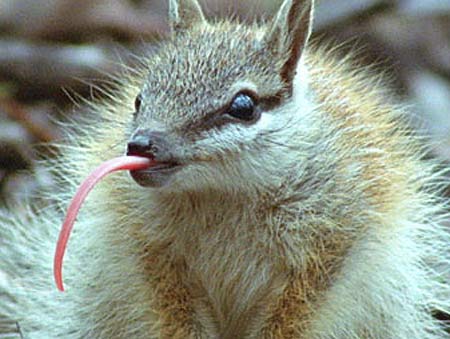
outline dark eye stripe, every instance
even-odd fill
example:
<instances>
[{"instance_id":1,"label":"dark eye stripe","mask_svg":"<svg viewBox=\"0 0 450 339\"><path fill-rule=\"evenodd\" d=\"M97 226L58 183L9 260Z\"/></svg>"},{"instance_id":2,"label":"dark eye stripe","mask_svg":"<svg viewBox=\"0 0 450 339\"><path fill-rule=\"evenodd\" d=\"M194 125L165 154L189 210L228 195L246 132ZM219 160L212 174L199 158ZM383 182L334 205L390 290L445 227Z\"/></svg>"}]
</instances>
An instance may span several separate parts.
<instances>
[{"instance_id":1,"label":"dark eye stripe","mask_svg":"<svg viewBox=\"0 0 450 339\"><path fill-rule=\"evenodd\" d=\"M195 121L187 124L182 129L187 133L191 133L194 131L206 131L213 128L220 128L225 125L232 123L236 123L251 124L259 120L260 116L266 111L269 111L280 105L282 101L288 97L283 89L282 91L270 96L261 97L256 99L256 95L252 94L247 91L240 92L234 97L233 101L226 106L216 110L212 110L201 119ZM241 102L235 102L237 97L242 94L251 97L255 108L254 113L254 118L249 120L244 120L230 114L230 109L234 104L240 106L248 103L247 99Z\"/></svg>"},{"instance_id":2,"label":"dark eye stripe","mask_svg":"<svg viewBox=\"0 0 450 339\"><path fill-rule=\"evenodd\" d=\"M142 99L140 93L136 98L134 104L135 108L135 112L138 112L140 109L142 103Z\"/></svg>"}]
</instances>

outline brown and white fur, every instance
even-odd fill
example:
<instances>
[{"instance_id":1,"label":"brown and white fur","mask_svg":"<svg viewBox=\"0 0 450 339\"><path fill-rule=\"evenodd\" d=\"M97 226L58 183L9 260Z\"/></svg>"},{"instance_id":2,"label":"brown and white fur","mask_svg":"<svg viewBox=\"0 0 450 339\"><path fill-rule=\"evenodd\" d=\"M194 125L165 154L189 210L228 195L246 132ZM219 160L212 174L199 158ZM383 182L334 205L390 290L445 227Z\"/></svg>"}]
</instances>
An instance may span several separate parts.
<instances>
[{"instance_id":1,"label":"brown and white fur","mask_svg":"<svg viewBox=\"0 0 450 339\"><path fill-rule=\"evenodd\" d=\"M443 324L432 318L432 310L449 311L449 234L442 224L445 219L445 202L438 197L443 182L434 162L422 159L421 141L406 129L403 107L395 102L378 77L323 48L310 46L308 42L314 5L312 0L286 0L271 23L249 26L231 21L207 22L195 0L170 0L171 37L162 43L156 53L143 62L145 66L124 76L122 85L107 104L92 104L92 117L74 126L59 162L52 164L61 179L61 191L49 193L53 206L19 215L4 211L0 217L0 270L6 274L0 285L1 313L19 322L26 338L217 338L404 339L447 338ZM67 250L64 275L67 291L60 294L53 285L51 268L56 239L65 208L80 181L100 162L121 155L134 134L146 130L163 132L171 155L183 164L182 169L154 187L141 187L125 172L113 175L98 186L83 207ZM261 117L249 124L225 118L226 108L237 93L248 90L259 98ZM143 104L133 115L133 103L139 92Z\"/></svg>"}]
</instances>

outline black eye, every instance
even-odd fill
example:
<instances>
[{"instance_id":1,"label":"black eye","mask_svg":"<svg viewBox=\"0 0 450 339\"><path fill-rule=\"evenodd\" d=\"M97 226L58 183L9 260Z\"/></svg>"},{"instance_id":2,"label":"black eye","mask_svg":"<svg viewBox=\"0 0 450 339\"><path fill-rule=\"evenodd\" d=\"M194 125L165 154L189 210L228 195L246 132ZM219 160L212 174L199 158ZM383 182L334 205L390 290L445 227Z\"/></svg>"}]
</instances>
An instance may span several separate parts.
<instances>
[{"instance_id":1,"label":"black eye","mask_svg":"<svg viewBox=\"0 0 450 339\"><path fill-rule=\"evenodd\" d=\"M235 118L245 121L250 121L254 120L257 115L256 105L255 100L249 95L245 93L240 93L236 95L231 104L226 112L229 115Z\"/></svg>"},{"instance_id":2,"label":"black eye","mask_svg":"<svg viewBox=\"0 0 450 339\"><path fill-rule=\"evenodd\" d=\"M134 103L135 109L136 114L140 109L142 101L140 93L136 98Z\"/></svg>"}]
</instances>

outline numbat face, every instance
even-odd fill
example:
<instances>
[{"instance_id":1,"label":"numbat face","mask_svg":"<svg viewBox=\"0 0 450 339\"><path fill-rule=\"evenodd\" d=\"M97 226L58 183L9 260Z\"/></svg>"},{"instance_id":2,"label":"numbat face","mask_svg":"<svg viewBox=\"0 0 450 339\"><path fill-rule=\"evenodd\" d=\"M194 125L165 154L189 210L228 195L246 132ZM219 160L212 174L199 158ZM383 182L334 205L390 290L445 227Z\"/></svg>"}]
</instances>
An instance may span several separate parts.
<instances>
[{"instance_id":1,"label":"numbat face","mask_svg":"<svg viewBox=\"0 0 450 339\"><path fill-rule=\"evenodd\" d=\"M245 25L231 20L207 22L199 4L193 0L170 0L169 15L172 32L155 53L142 61L143 66L123 75L123 83L108 103L90 105L92 120L75 125L60 160L49 164L62 179L59 192L48 192L54 204L40 211L17 215L13 211L0 213L0 270L8 278L0 282L1 314L18 322L26 338L282 338L349 339L448 338L444 324L433 318L434 311L448 312L450 307L448 231L443 225L446 203L438 194L445 182L433 160L422 160L423 147L404 122L405 108L391 97L380 78L319 46L310 45L314 2L309 0L284 0L273 19L263 24ZM77 219L64 266L65 294L56 291L51 275L55 244L66 208L75 194L75 210L71 206L55 256L55 279L62 290L61 264L71 225ZM107 172L120 169L130 171L112 174L97 184L79 212L80 204L89 189ZM80 193L74 194L84 180Z\"/></svg>"}]
</instances>

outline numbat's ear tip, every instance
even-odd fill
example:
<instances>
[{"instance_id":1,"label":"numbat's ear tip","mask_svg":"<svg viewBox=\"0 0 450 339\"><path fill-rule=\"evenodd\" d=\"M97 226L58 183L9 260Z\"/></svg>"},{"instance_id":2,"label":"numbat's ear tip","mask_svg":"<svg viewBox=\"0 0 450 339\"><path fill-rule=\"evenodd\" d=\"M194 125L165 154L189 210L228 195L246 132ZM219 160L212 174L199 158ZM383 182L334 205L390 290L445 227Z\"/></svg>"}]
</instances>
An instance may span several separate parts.
<instances>
[{"instance_id":1,"label":"numbat's ear tip","mask_svg":"<svg viewBox=\"0 0 450 339\"><path fill-rule=\"evenodd\" d=\"M201 7L197 0L169 0L169 23L173 31L176 32L186 30L197 24L207 23Z\"/></svg>"},{"instance_id":2,"label":"numbat's ear tip","mask_svg":"<svg viewBox=\"0 0 450 339\"><path fill-rule=\"evenodd\" d=\"M285 0L270 25L265 37L265 47L271 49L274 54L285 60L281 73L282 78L289 84L292 82L297 65L306 47L312 31L314 4L314 0Z\"/></svg>"}]
</instances>

